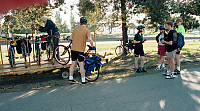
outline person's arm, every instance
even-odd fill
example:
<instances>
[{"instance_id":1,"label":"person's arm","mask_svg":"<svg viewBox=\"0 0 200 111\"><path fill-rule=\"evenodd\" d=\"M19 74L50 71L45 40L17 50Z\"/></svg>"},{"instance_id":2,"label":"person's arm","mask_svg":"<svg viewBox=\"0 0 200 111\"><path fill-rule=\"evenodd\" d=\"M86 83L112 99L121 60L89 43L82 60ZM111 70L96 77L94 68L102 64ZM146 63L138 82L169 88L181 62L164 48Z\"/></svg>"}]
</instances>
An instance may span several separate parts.
<instances>
[{"instance_id":1,"label":"person's arm","mask_svg":"<svg viewBox=\"0 0 200 111\"><path fill-rule=\"evenodd\" d=\"M163 40L162 39L161 43L169 45L172 45L173 42L171 41L168 42Z\"/></svg>"},{"instance_id":2,"label":"person's arm","mask_svg":"<svg viewBox=\"0 0 200 111\"><path fill-rule=\"evenodd\" d=\"M92 47L93 47L93 41L91 37L88 37L88 39Z\"/></svg>"}]
</instances>

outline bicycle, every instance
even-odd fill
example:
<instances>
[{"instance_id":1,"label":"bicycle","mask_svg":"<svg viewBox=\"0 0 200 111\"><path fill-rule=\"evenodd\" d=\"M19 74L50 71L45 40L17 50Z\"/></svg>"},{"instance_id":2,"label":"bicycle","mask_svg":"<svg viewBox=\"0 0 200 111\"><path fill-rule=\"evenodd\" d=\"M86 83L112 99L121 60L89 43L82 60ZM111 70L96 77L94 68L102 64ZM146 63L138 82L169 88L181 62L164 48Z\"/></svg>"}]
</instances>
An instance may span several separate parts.
<instances>
[{"instance_id":1,"label":"bicycle","mask_svg":"<svg viewBox=\"0 0 200 111\"><path fill-rule=\"evenodd\" d=\"M134 46L133 40L129 40L129 42L124 45L123 46L123 41L122 40L118 40L121 41L121 45L117 46L115 50L115 54L118 56L120 56L124 54L124 52L127 54L131 54L133 49L134 49L135 45Z\"/></svg>"},{"instance_id":2,"label":"bicycle","mask_svg":"<svg viewBox=\"0 0 200 111\"><path fill-rule=\"evenodd\" d=\"M71 42L69 44L68 46L61 45L57 45L59 46L55 48L55 56L54 54L56 61L60 64L65 65L69 63L70 59L70 51L69 51L71 47L72 41L70 40L69 39L70 36L69 36L65 39Z\"/></svg>"},{"instance_id":3,"label":"bicycle","mask_svg":"<svg viewBox=\"0 0 200 111\"><path fill-rule=\"evenodd\" d=\"M48 35L43 35L42 37L46 38L47 40L47 54L48 62L49 60L52 64L53 66L55 62L55 55L59 53L59 52L55 54L55 50L54 41L53 39L56 38L60 38L56 35L50 35L52 36Z\"/></svg>"},{"instance_id":4,"label":"bicycle","mask_svg":"<svg viewBox=\"0 0 200 111\"><path fill-rule=\"evenodd\" d=\"M35 44L36 56L36 60L38 65L41 65L41 54L39 45L42 43L40 42L39 38L42 38L37 36L36 36L35 40Z\"/></svg>"},{"instance_id":5,"label":"bicycle","mask_svg":"<svg viewBox=\"0 0 200 111\"><path fill-rule=\"evenodd\" d=\"M14 42L12 38L7 38L7 40L8 40L10 44L8 54L9 59L9 63L12 69L14 67L15 63L15 56L14 45L13 44Z\"/></svg>"},{"instance_id":6,"label":"bicycle","mask_svg":"<svg viewBox=\"0 0 200 111\"><path fill-rule=\"evenodd\" d=\"M86 79L88 82L92 82L96 81L99 77L100 73L100 69L99 65L101 65L98 61L94 60L94 62L96 69L94 70L92 74L86 73L89 71L87 70L85 71L85 75ZM92 49L93 51L93 49L90 45L86 45L90 48L84 53L83 57L85 58L84 62L86 65L85 61L86 63L86 58L93 58L89 56L91 55L89 54ZM65 79L67 79L69 76L69 71L70 70L66 69L60 72L60 76ZM77 62L77 66L79 67L78 60Z\"/></svg>"}]
</instances>

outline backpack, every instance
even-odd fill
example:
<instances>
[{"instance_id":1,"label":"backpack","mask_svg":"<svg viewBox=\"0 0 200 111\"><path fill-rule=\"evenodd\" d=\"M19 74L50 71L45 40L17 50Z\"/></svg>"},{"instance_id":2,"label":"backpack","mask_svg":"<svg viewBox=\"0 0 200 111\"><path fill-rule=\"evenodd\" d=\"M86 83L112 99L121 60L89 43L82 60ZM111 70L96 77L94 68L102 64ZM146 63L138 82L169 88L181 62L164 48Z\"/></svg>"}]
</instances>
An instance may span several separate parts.
<instances>
[{"instance_id":1,"label":"backpack","mask_svg":"<svg viewBox=\"0 0 200 111\"><path fill-rule=\"evenodd\" d=\"M176 47L182 49L182 47L183 47L185 43L184 40L184 36L180 33L173 33L173 45L174 43Z\"/></svg>"}]
</instances>

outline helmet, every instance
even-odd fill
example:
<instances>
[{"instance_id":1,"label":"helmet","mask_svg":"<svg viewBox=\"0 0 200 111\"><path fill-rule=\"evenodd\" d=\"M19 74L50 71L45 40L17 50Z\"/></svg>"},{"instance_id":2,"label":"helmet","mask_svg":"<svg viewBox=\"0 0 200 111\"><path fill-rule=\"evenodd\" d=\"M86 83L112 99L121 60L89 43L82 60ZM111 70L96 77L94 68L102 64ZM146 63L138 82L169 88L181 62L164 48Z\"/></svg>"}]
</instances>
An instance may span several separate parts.
<instances>
[{"instance_id":1,"label":"helmet","mask_svg":"<svg viewBox=\"0 0 200 111\"><path fill-rule=\"evenodd\" d=\"M165 30L165 26L162 25L158 28L161 30Z\"/></svg>"},{"instance_id":2,"label":"helmet","mask_svg":"<svg viewBox=\"0 0 200 111\"><path fill-rule=\"evenodd\" d=\"M85 17L81 17L80 20L81 25L82 24L86 24L87 22L87 18Z\"/></svg>"},{"instance_id":3,"label":"helmet","mask_svg":"<svg viewBox=\"0 0 200 111\"><path fill-rule=\"evenodd\" d=\"M137 30L145 28L145 26L141 25L137 27Z\"/></svg>"}]
</instances>

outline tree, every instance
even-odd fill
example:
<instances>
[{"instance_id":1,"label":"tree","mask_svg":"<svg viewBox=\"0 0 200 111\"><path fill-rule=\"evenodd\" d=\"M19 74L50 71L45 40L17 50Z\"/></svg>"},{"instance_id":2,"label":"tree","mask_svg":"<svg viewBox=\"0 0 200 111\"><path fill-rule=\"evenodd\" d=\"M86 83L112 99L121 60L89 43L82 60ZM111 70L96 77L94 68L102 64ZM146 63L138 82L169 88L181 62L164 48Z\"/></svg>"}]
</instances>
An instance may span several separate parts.
<instances>
[{"instance_id":1,"label":"tree","mask_svg":"<svg viewBox=\"0 0 200 111\"><path fill-rule=\"evenodd\" d=\"M56 11L55 19L55 23L60 32L62 32L62 28L63 30L62 25L62 18L60 16L60 12L58 11Z\"/></svg>"},{"instance_id":2,"label":"tree","mask_svg":"<svg viewBox=\"0 0 200 111\"><path fill-rule=\"evenodd\" d=\"M74 6L72 4L70 7L71 10L70 19L71 30L73 30L75 28L76 24L74 18L73 12L72 12L74 8Z\"/></svg>"}]
</instances>

